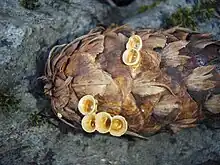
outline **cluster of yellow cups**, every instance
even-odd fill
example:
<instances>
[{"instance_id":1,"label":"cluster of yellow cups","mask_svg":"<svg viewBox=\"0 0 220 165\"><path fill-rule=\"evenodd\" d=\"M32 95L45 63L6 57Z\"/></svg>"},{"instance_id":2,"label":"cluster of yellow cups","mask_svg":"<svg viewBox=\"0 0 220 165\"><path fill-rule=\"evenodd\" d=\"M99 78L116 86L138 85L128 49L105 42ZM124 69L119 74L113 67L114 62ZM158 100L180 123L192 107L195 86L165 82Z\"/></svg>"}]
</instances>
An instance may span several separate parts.
<instances>
[{"instance_id":1,"label":"cluster of yellow cups","mask_svg":"<svg viewBox=\"0 0 220 165\"><path fill-rule=\"evenodd\" d=\"M127 131L128 125L126 120L123 116L117 115L116 115L112 117L109 113L105 112L98 112L97 114L97 107L98 101L91 95L84 95L80 100L78 104L78 109L84 116L82 119L81 123L83 130L89 133L91 133L97 131L100 133L104 134L105 133L109 133L113 136L122 136Z\"/></svg>"},{"instance_id":2,"label":"cluster of yellow cups","mask_svg":"<svg viewBox=\"0 0 220 165\"><path fill-rule=\"evenodd\" d=\"M127 65L130 66L137 65L140 61L140 51L142 47L142 40L140 36L136 35L132 35L129 39L127 43L126 44L126 49L123 53L122 57L122 61Z\"/></svg>"}]
</instances>

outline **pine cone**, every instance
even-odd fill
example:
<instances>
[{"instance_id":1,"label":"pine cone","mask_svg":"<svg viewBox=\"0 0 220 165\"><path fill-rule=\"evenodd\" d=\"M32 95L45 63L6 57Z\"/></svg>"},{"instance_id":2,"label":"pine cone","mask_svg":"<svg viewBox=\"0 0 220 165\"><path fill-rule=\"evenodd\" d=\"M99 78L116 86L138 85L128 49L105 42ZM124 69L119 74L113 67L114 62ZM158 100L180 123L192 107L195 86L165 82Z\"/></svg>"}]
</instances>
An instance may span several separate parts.
<instances>
[{"instance_id":1,"label":"pine cone","mask_svg":"<svg viewBox=\"0 0 220 165\"><path fill-rule=\"evenodd\" d=\"M82 128L87 132L92 132L97 131L101 133L109 133L114 136L120 136L126 133L137 136L149 133L155 133L163 129L170 129L175 132L184 128L196 126L197 121L204 119L204 113L201 102L190 96L189 91L194 91L198 95L202 92L207 91L212 92L214 88L218 88L218 74L214 66L201 66L199 59L205 56L207 63L219 54L213 54L213 49L220 48L218 41L214 41L209 34L198 33L182 28L177 27L165 30L161 29L148 29L134 30L126 26L121 26L107 29L101 27L92 30L87 34L74 40L68 44L55 46L50 52L45 69L46 84L45 85L45 93L49 95L51 99L52 108L56 115L64 122L75 128ZM208 111L217 113L218 107L218 102L214 100L220 98L213 96L211 101L207 100L205 106Z\"/></svg>"}]
</instances>

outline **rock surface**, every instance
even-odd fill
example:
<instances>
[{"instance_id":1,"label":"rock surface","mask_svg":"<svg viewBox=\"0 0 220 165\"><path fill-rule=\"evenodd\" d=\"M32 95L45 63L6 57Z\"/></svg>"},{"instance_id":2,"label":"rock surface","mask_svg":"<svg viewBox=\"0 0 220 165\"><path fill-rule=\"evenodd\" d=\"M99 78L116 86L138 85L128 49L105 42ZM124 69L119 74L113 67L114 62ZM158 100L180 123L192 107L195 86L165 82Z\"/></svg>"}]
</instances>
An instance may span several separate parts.
<instances>
[{"instance_id":1,"label":"rock surface","mask_svg":"<svg viewBox=\"0 0 220 165\"><path fill-rule=\"evenodd\" d=\"M96 165L137 165L141 164L158 165L198 165L206 162L218 162L220 157L220 129L210 129L207 125L201 125L196 128L185 130L174 135L163 133L149 137L149 141L145 141L138 139L122 138L118 138L96 134L94 135L88 135L80 132L76 132L56 121L52 121L59 125L59 128L47 122L45 123L39 121L38 126L34 126L33 122L37 123L37 119L32 117L34 112L46 111L46 114L51 114L49 102L44 96L42 92L42 84L36 79L43 74L43 67L49 51L53 45L69 42L75 38L87 32L92 28L99 24L108 25L112 23L125 23L129 24L133 27L151 27L158 28L162 26L163 18L164 14L170 14L176 10L178 6L190 6L195 3L192 1L183 1L169 0L162 3L154 9L141 14L137 14L138 8L144 4L151 4L153 0L137 0L124 7L112 7L101 0L39 0L39 6L32 10L26 9L20 5L18 1L10 0L0 0L0 7L0 102L3 100L6 104L0 104L0 165L24 165L28 164L35 165L41 164L52 165L85 165L89 164ZM220 20L213 19L208 22L204 22L199 24L200 31L211 32L218 38L220 37Z\"/></svg>"}]
</instances>

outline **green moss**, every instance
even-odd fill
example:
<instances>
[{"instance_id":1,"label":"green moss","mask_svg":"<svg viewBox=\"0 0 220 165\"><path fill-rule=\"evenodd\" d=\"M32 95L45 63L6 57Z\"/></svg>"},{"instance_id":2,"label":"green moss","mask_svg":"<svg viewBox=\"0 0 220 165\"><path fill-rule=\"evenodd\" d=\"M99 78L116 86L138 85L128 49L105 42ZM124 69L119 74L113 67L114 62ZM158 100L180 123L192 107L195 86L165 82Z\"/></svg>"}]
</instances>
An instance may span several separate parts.
<instances>
[{"instance_id":1,"label":"green moss","mask_svg":"<svg viewBox=\"0 0 220 165\"><path fill-rule=\"evenodd\" d=\"M165 21L166 26L169 27L175 26L177 25L195 30L197 29L197 23L199 22L208 20L214 16L216 1L212 0L214 1L207 1L199 2L191 8L180 8L168 18Z\"/></svg>"},{"instance_id":2,"label":"green moss","mask_svg":"<svg viewBox=\"0 0 220 165\"><path fill-rule=\"evenodd\" d=\"M13 111L18 109L18 105L20 101L20 99L16 98L14 91L11 89L7 88L3 87L5 88L0 88L0 105L1 113L7 114L13 110Z\"/></svg>"},{"instance_id":3,"label":"green moss","mask_svg":"<svg viewBox=\"0 0 220 165\"><path fill-rule=\"evenodd\" d=\"M70 3L70 0L64 0L62 1L68 4Z\"/></svg>"},{"instance_id":4,"label":"green moss","mask_svg":"<svg viewBox=\"0 0 220 165\"><path fill-rule=\"evenodd\" d=\"M29 117L29 121L32 126L38 126L38 127L46 123L45 117L44 119L43 117L40 113L35 111L36 112L31 113Z\"/></svg>"},{"instance_id":5,"label":"green moss","mask_svg":"<svg viewBox=\"0 0 220 165\"><path fill-rule=\"evenodd\" d=\"M167 0L156 0L155 2L150 5L145 5L141 6L138 10L138 13L143 13L144 12L152 9L159 5L161 2L165 2Z\"/></svg>"},{"instance_id":6,"label":"green moss","mask_svg":"<svg viewBox=\"0 0 220 165\"><path fill-rule=\"evenodd\" d=\"M18 0L20 1L20 5L27 9L32 10L36 9L37 8L40 6L39 1L40 0Z\"/></svg>"}]
</instances>

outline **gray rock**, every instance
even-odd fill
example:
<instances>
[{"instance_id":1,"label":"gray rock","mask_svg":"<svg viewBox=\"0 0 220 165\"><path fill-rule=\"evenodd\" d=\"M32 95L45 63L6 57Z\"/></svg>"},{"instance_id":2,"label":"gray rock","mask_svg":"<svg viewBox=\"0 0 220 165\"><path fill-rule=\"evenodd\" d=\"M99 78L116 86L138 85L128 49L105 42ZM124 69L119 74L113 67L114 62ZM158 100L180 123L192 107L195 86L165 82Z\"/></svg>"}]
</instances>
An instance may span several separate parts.
<instances>
[{"instance_id":1,"label":"gray rock","mask_svg":"<svg viewBox=\"0 0 220 165\"><path fill-rule=\"evenodd\" d=\"M212 33L212 34L214 38L219 40L220 38L220 29L219 31L220 23L220 19L218 18L213 18L210 20L205 22L201 22L198 24L198 28L200 32L207 32Z\"/></svg>"},{"instance_id":2,"label":"gray rock","mask_svg":"<svg viewBox=\"0 0 220 165\"><path fill-rule=\"evenodd\" d=\"M168 0L162 2L154 8L150 10L148 10L143 13L137 15L131 18L128 18L123 21L123 23L125 23L133 27L134 28L142 28L146 27L151 28L160 28L164 24L164 20L165 16L168 17L179 8L182 7L191 7L194 3L195 2L191 2L191 3L186 0L177 1L175 0ZM149 5L153 3L155 1L143 0L138 0L134 3L136 3L137 7L141 7L143 5ZM138 9L139 8L134 8L132 4L129 6L133 7L133 9L137 11Z\"/></svg>"},{"instance_id":3,"label":"gray rock","mask_svg":"<svg viewBox=\"0 0 220 165\"><path fill-rule=\"evenodd\" d=\"M204 125L199 126L196 128L184 130L175 135L171 135L167 133L163 133L149 137L149 141L145 141L138 139L122 138L118 138L96 134L90 135L75 131L66 126L64 126L55 120L51 120L60 127L56 127L48 122L39 124L39 126L33 126L30 121L30 116L35 112L46 111L49 116L51 112L49 101L42 93L42 84L36 79L43 74L43 67L49 51L53 45L58 44L66 43L87 32L98 24L123 23L127 23L134 27L153 27L157 28L161 26L164 14L170 14L176 10L178 6L190 6L195 2L189 1L177 1L171 0L161 3L157 8L142 14L137 14L139 7L144 4L151 4L153 0L137 0L125 7L112 7L97 0L39 0L40 6L32 10L24 9L17 1L11 0L0 0L0 94L4 91L13 104L8 107L7 112L0 111L0 165L50 164L57 165L68 165L72 164L81 165L93 164L91 165L137 165L141 164L158 165L193 165L200 164L209 160L218 160L220 155L220 129L213 130ZM219 36L219 20L214 19L207 23L203 23L199 24L201 31L207 31Z\"/></svg>"},{"instance_id":4,"label":"gray rock","mask_svg":"<svg viewBox=\"0 0 220 165\"><path fill-rule=\"evenodd\" d=\"M148 0L137 0L131 4L120 11L121 13L124 17L123 23L129 25L134 28L162 28L165 23L165 18L167 18L179 8L187 7L191 8L198 0L180 0L182 1L170 0L164 1L152 9L148 10L143 13L139 14L137 14L138 9L142 6L145 5L149 5L156 1ZM220 38L219 30L219 26L220 22L219 17L217 18L213 18L210 20L203 22L199 22L198 27L198 31L203 32L211 32L217 40L218 39ZM125 15L128 14L126 11L127 10L131 11L136 14L132 17L131 13L128 13L131 15ZM204 2L206 1L207 3L207 0L203 0Z\"/></svg>"}]
</instances>

